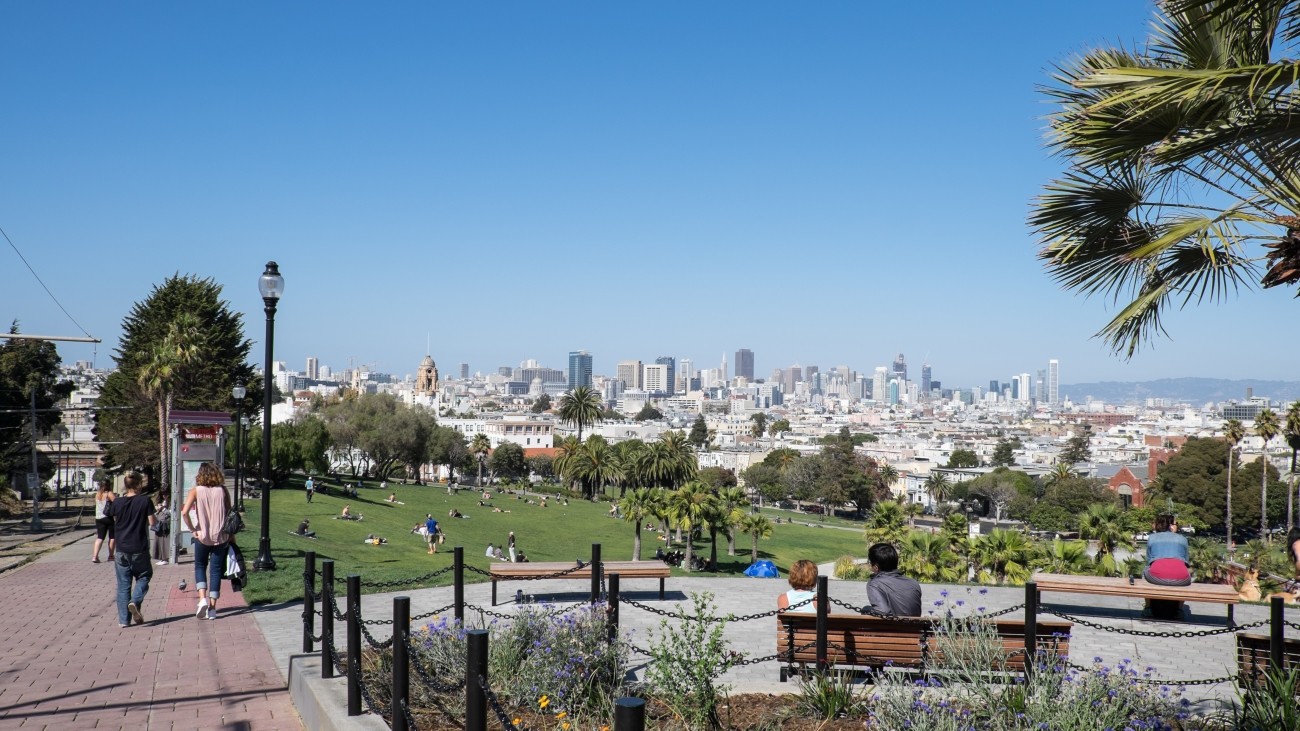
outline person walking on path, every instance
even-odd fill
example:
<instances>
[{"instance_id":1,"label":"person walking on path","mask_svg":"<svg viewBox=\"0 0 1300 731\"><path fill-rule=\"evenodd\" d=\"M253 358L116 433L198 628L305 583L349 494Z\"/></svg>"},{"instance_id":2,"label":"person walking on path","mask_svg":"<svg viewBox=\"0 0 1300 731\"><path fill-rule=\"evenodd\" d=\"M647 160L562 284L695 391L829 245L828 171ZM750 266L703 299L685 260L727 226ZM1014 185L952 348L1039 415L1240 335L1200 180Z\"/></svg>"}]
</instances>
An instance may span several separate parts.
<instances>
[{"instance_id":1,"label":"person walking on path","mask_svg":"<svg viewBox=\"0 0 1300 731\"><path fill-rule=\"evenodd\" d=\"M200 619L216 619L221 579L225 571L229 544L229 535L223 531L227 515L231 507L229 496L224 487L224 477L215 464L208 462L200 466L195 485L188 494L182 509L182 515L193 535L195 581L199 597L195 616Z\"/></svg>"},{"instance_id":2,"label":"person walking on path","mask_svg":"<svg viewBox=\"0 0 1300 731\"><path fill-rule=\"evenodd\" d=\"M310 504L313 500L315 485L314 487L314 478L310 475L304 483L305 488L306 500Z\"/></svg>"},{"instance_id":3,"label":"person walking on path","mask_svg":"<svg viewBox=\"0 0 1300 731\"><path fill-rule=\"evenodd\" d=\"M427 514L425 526L426 530L426 540L428 544L428 554L432 555L436 553L437 549L439 534L438 522L432 518L432 514Z\"/></svg>"},{"instance_id":4,"label":"person walking on path","mask_svg":"<svg viewBox=\"0 0 1300 731\"><path fill-rule=\"evenodd\" d=\"M143 479L139 472L130 472L124 479L126 495L112 501L109 510L115 523L117 546L115 563L117 584L116 598L120 627L127 628L133 619L137 624L144 624L142 606L153 572L150 554L149 528L156 522L154 505L149 497L139 494Z\"/></svg>"},{"instance_id":5,"label":"person walking on path","mask_svg":"<svg viewBox=\"0 0 1300 731\"><path fill-rule=\"evenodd\" d=\"M155 514L156 520L151 529L154 535L153 544L153 553L156 565L167 565L169 561L169 540L171 515L166 496L161 496L155 508Z\"/></svg>"},{"instance_id":6,"label":"person walking on path","mask_svg":"<svg viewBox=\"0 0 1300 731\"><path fill-rule=\"evenodd\" d=\"M115 557L115 537L114 522L109 511L114 495L109 483L106 481L101 483L95 498L95 516L96 538L93 545L92 563L100 563L99 554L102 545L107 539L108 549L108 560L113 561Z\"/></svg>"}]
</instances>

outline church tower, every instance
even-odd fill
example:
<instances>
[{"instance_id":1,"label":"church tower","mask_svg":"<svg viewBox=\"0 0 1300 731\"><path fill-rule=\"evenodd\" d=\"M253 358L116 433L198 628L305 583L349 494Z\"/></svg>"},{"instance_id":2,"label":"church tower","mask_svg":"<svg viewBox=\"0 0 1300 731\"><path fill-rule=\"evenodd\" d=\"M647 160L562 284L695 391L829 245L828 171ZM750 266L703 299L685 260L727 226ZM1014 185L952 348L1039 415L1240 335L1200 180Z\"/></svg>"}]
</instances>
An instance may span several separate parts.
<instances>
[{"instance_id":1,"label":"church tower","mask_svg":"<svg viewBox=\"0 0 1300 731\"><path fill-rule=\"evenodd\" d=\"M416 395L427 395L431 396L436 394L438 386L438 372L434 361L430 355L426 355L421 362L418 369L416 378L415 391Z\"/></svg>"}]
</instances>

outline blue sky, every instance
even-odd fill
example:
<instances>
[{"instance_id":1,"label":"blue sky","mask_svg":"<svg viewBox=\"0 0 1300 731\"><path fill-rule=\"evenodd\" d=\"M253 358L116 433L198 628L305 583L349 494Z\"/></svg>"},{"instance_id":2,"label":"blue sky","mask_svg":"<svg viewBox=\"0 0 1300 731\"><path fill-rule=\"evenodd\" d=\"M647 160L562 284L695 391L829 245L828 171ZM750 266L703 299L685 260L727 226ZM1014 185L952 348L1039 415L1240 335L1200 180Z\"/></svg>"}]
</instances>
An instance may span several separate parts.
<instances>
[{"instance_id":1,"label":"blue sky","mask_svg":"<svg viewBox=\"0 0 1300 731\"><path fill-rule=\"evenodd\" d=\"M1153 10L1150 2L1106 0L1092 3L307 3L6 3L0 10L0 79L4 108L0 155L0 224L80 324L100 338L99 362L107 361L128 308L175 271L213 277L259 341L263 320L255 282L268 258L279 261L287 285L277 322L276 357L299 369L310 354L339 369L351 358L400 375L414 371L429 336L440 368L486 370L532 358L562 369L569 349L591 350L597 372L613 373L616 361L675 354L706 368L743 346L754 350L760 375L795 362L869 370L903 351L913 365L927 359L946 386L985 384L1061 359L1063 382L1190 376L1294 378L1300 343L1286 336L1291 294L1247 292L1228 304L1176 312L1166 319L1171 335L1126 364L1091 337L1109 318L1107 305L1059 291L1041 270L1025 220L1031 198L1060 168L1041 143L1047 104L1036 91L1054 63L1102 42L1141 39ZM0 314L36 334L78 332L0 240ZM90 358L89 346L63 346L64 360Z\"/></svg>"}]
</instances>

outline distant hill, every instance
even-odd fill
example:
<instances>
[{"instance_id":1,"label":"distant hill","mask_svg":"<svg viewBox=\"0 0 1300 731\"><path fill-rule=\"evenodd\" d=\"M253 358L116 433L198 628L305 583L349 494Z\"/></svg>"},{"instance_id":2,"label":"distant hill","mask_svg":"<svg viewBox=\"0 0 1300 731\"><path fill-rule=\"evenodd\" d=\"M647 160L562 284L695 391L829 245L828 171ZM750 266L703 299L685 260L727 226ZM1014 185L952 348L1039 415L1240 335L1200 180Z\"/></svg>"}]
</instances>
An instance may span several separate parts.
<instances>
[{"instance_id":1,"label":"distant hill","mask_svg":"<svg viewBox=\"0 0 1300 731\"><path fill-rule=\"evenodd\" d=\"M1210 402L1233 400L1244 401L1248 388L1253 389L1253 395L1285 404L1300 398L1300 381L1251 380L1247 379L1235 380L1191 377L1187 378L1172 378L1138 382L1104 382L1061 385L1060 392L1063 398L1067 396L1075 403L1081 403L1088 397L1116 404L1137 403L1153 397L1186 401L1195 406Z\"/></svg>"}]
</instances>

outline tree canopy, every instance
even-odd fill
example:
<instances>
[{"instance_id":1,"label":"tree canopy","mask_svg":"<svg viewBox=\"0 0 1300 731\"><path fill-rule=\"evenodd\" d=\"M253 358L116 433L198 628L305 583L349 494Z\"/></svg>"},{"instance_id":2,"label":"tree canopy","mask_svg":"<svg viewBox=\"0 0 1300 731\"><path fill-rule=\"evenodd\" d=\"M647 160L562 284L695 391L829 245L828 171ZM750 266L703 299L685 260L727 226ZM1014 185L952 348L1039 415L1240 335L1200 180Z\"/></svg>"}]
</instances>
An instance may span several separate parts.
<instances>
[{"instance_id":1,"label":"tree canopy","mask_svg":"<svg viewBox=\"0 0 1300 731\"><path fill-rule=\"evenodd\" d=\"M61 414L53 408L73 391L73 383L59 380L58 369L61 361L54 342L14 339L0 343L0 479L6 482L12 473L30 471L31 438L30 411L33 391L36 397L36 439L50 432L60 423ZM53 464L47 459L41 460L38 455L38 474L46 479L53 474ZM18 323L14 322L8 332L18 334Z\"/></svg>"}]
</instances>

